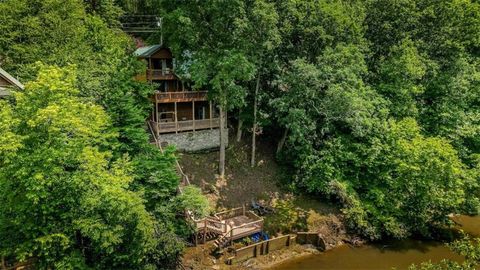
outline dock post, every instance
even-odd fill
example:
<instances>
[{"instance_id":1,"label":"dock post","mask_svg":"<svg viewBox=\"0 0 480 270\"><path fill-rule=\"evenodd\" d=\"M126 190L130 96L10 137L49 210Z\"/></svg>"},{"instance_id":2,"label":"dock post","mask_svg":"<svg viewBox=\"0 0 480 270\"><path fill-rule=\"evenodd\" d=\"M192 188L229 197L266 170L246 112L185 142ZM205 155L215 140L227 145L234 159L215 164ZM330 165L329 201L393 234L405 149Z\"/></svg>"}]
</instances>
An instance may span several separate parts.
<instances>
[{"instance_id":1,"label":"dock post","mask_svg":"<svg viewBox=\"0 0 480 270\"><path fill-rule=\"evenodd\" d=\"M210 120L209 122L211 131L213 128L212 122L213 114L212 109L213 111L212 103L213 102L209 101L209 115Z\"/></svg>"},{"instance_id":2,"label":"dock post","mask_svg":"<svg viewBox=\"0 0 480 270\"><path fill-rule=\"evenodd\" d=\"M174 102L175 119L175 132L178 133L178 124L177 109L177 102Z\"/></svg>"}]
</instances>

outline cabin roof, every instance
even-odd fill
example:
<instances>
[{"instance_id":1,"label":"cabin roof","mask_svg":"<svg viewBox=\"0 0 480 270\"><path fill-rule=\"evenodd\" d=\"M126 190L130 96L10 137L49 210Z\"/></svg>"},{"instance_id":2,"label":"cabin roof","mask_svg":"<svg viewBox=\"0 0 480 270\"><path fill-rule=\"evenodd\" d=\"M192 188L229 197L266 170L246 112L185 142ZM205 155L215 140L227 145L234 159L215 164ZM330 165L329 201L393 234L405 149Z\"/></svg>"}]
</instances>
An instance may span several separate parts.
<instances>
[{"instance_id":1,"label":"cabin roof","mask_svg":"<svg viewBox=\"0 0 480 270\"><path fill-rule=\"evenodd\" d=\"M24 85L21 83L7 72L4 69L0 68L0 77L2 78L15 87L19 88L20 89L24 89ZM8 87L0 86L0 96L4 96L9 95L9 90L6 88Z\"/></svg>"},{"instance_id":2,"label":"cabin roof","mask_svg":"<svg viewBox=\"0 0 480 270\"><path fill-rule=\"evenodd\" d=\"M156 52L164 46L160 45L150 45L152 46L147 46L138 48L134 53L135 56L143 58L147 58L154 54Z\"/></svg>"}]
</instances>

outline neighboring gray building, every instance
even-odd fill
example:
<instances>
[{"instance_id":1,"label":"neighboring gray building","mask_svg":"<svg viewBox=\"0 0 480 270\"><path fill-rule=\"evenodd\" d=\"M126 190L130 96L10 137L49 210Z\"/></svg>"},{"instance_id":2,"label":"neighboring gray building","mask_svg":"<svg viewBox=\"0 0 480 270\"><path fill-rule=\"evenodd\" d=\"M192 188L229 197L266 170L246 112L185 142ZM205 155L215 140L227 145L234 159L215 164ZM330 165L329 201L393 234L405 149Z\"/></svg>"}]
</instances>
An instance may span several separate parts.
<instances>
[{"instance_id":1,"label":"neighboring gray building","mask_svg":"<svg viewBox=\"0 0 480 270\"><path fill-rule=\"evenodd\" d=\"M4 69L0 68L0 98L4 97L9 95L10 93L9 89L14 88L20 89L24 89L24 85L21 83L7 72Z\"/></svg>"}]
</instances>

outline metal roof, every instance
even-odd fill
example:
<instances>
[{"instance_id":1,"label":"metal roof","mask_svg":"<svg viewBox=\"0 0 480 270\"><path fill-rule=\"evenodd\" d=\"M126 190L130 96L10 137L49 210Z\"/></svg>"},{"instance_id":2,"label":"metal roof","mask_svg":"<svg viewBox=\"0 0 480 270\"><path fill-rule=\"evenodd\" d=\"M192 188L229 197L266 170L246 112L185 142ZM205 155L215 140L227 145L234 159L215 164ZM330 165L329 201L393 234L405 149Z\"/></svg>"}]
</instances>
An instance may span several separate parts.
<instances>
[{"instance_id":1,"label":"metal roof","mask_svg":"<svg viewBox=\"0 0 480 270\"><path fill-rule=\"evenodd\" d=\"M0 76L13 85L19 88L20 89L24 89L24 85L21 83L7 72L4 69L0 68Z\"/></svg>"},{"instance_id":2,"label":"metal roof","mask_svg":"<svg viewBox=\"0 0 480 270\"><path fill-rule=\"evenodd\" d=\"M147 58L163 47L162 45L150 45L152 46L147 46L138 48L134 53L135 56L143 58Z\"/></svg>"}]
</instances>

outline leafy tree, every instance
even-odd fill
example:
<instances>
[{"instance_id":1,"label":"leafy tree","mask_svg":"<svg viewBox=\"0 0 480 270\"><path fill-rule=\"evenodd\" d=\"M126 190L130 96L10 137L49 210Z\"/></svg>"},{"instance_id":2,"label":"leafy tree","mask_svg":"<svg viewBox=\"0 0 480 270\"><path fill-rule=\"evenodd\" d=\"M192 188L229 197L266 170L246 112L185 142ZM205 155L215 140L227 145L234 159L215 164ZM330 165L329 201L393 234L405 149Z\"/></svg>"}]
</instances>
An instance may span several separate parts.
<instances>
[{"instance_id":1,"label":"leafy tree","mask_svg":"<svg viewBox=\"0 0 480 270\"><path fill-rule=\"evenodd\" d=\"M361 50L354 46L338 46L333 49L326 49L324 54L318 60L318 64L309 64L302 60L292 62L292 71L284 77L285 95L273 101L280 122L286 125L290 131L287 142L287 148L295 150L288 155L288 161L298 170L295 176L299 184L311 191L338 198L342 203L349 227L372 239L378 239L385 236L403 238L415 233L429 235L430 227L448 224L448 213L459 211L465 202L465 192L473 183L471 174L459 159L456 150L443 138L423 137L416 122L409 118L401 122L387 121L388 111L385 107L389 104L362 81L368 70Z\"/></svg>"},{"instance_id":2,"label":"leafy tree","mask_svg":"<svg viewBox=\"0 0 480 270\"><path fill-rule=\"evenodd\" d=\"M304 58L309 62L314 62L319 55L321 55L326 47L333 47L339 43L347 43L359 45L364 44L364 29L363 24L366 16L365 7L361 1L345 1L341 0L327 1L306 0L302 1L294 0L279 0L275 1L277 11L279 15L279 29L282 43L278 48L277 54L283 64L287 66L289 62L297 58Z\"/></svg>"},{"instance_id":3,"label":"leafy tree","mask_svg":"<svg viewBox=\"0 0 480 270\"><path fill-rule=\"evenodd\" d=\"M129 45L129 40L126 35L121 35L109 28L102 18L86 13L83 1L75 0L61 1L57 0L39 1L28 1L24 0L16 1L9 0L0 2L0 15L3 19L0 31L5 34L0 39L0 59L2 67L16 75L24 82L35 78L35 62L40 61L44 63L61 66L65 66L69 64L76 64L79 72L78 85L82 91L82 95L98 98L98 94L103 90L105 83L115 71L120 64L125 54L125 50Z\"/></svg>"},{"instance_id":4,"label":"leafy tree","mask_svg":"<svg viewBox=\"0 0 480 270\"><path fill-rule=\"evenodd\" d=\"M304 174L305 184L310 189L320 191L339 198L345 207L344 211L349 227L373 239L378 239L384 236L402 238L415 234L430 235L430 227L449 225L448 213L459 211L465 201L465 192L471 183L470 174L458 158L457 153L446 140L439 138L426 138L420 134L418 126L412 118L396 123L391 121L379 136L370 136L369 143L356 141L352 138L342 137L329 140L317 154L309 157L303 168L308 173Z\"/></svg>"},{"instance_id":5,"label":"leafy tree","mask_svg":"<svg viewBox=\"0 0 480 270\"><path fill-rule=\"evenodd\" d=\"M426 74L427 66L424 59L420 55L414 44L411 40L406 39L398 46L393 46L389 57L380 63L379 72L380 81L378 84L378 92L382 94L390 102L389 107L391 115L399 118L406 117L417 117L419 113L419 108L423 105L420 99L424 91L424 86L420 83Z\"/></svg>"},{"instance_id":6,"label":"leafy tree","mask_svg":"<svg viewBox=\"0 0 480 270\"><path fill-rule=\"evenodd\" d=\"M117 135L109 130L109 119L101 107L79 97L79 91L75 86L76 75L74 68L64 69L41 65L38 77L35 81L28 83L25 90L15 94L15 106L2 102L1 110L2 140L0 165L0 185L3 191L0 199L3 206L0 213L1 254L13 256L20 260L34 256L38 261L38 268L74 268L79 267L112 268L142 268L148 265L162 265L168 258L153 257L161 246L171 246L171 240L158 238L154 229L157 223L145 209L143 198L128 189L133 180L131 163L126 158L110 161L111 153L103 150L111 137ZM179 246L163 253L178 252Z\"/></svg>"},{"instance_id":7,"label":"leafy tree","mask_svg":"<svg viewBox=\"0 0 480 270\"><path fill-rule=\"evenodd\" d=\"M119 23L118 19L123 12L121 8L115 4L118 1L112 0L100 0L102 1L94 0L84 0L85 8L87 12L92 14L97 15L103 19L108 25L116 27Z\"/></svg>"},{"instance_id":8,"label":"leafy tree","mask_svg":"<svg viewBox=\"0 0 480 270\"><path fill-rule=\"evenodd\" d=\"M177 197L179 210L184 211L192 211L192 214L197 218L202 218L206 216L210 213L210 207L209 202L203 194L200 188L193 186L188 186L183 189L182 193Z\"/></svg>"},{"instance_id":9,"label":"leafy tree","mask_svg":"<svg viewBox=\"0 0 480 270\"><path fill-rule=\"evenodd\" d=\"M225 150L226 142L225 125L228 111L243 105L246 92L243 86L238 82L250 80L253 76L254 67L247 57L245 50L247 41L242 38L246 36L247 20L245 13L245 4L239 0L231 1L187 1L171 4L165 3L165 26L165 30L174 49L184 62L191 62L189 73L197 88L204 87L209 87L209 97L218 106L220 113L220 144L219 173L222 178L225 172ZM190 52L186 54L179 53L183 50Z\"/></svg>"},{"instance_id":10,"label":"leafy tree","mask_svg":"<svg viewBox=\"0 0 480 270\"><path fill-rule=\"evenodd\" d=\"M244 38L253 40L249 44L250 58L256 69L255 90L253 93L253 117L251 166L254 167L255 165L256 139L258 122L257 120L258 102L262 73L266 73L266 69L272 64L268 61L272 59L271 53L280 43L280 35L277 26L279 18L273 3L269 3L263 0L254 0L251 7L247 7L248 12L247 14L249 21L250 28L247 32L249 36Z\"/></svg>"},{"instance_id":11,"label":"leafy tree","mask_svg":"<svg viewBox=\"0 0 480 270\"><path fill-rule=\"evenodd\" d=\"M475 139L476 125L474 118L478 111L475 92L477 87L478 45L478 27L480 16L480 5L474 1L444 1L440 3L427 0L412 0L392 1L377 0L367 3L368 11L366 19L367 30L366 36L371 43L372 57L368 58L371 71L371 76L378 85L378 90L392 102L391 111L395 116L415 116L429 134L443 136L451 139L459 151L463 160L469 162L469 155L477 151Z\"/></svg>"}]
</instances>

